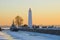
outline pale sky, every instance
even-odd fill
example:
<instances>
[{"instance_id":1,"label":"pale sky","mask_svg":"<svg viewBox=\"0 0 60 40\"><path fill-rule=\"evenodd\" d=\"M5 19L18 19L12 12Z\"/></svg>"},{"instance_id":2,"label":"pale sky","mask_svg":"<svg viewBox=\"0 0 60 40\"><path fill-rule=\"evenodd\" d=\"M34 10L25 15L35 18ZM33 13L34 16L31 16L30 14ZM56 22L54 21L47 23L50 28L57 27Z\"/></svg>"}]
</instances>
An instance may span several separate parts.
<instances>
[{"instance_id":1,"label":"pale sky","mask_svg":"<svg viewBox=\"0 0 60 40\"><path fill-rule=\"evenodd\" d=\"M0 0L0 25L11 25L12 21L17 15L21 16L24 20L23 22L24 24L28 24L28 11L30 7L32 10L32 14L33 24L39 25L43 24L44 25L60 25L60 0Z\"/></svg>"}]
</instances>

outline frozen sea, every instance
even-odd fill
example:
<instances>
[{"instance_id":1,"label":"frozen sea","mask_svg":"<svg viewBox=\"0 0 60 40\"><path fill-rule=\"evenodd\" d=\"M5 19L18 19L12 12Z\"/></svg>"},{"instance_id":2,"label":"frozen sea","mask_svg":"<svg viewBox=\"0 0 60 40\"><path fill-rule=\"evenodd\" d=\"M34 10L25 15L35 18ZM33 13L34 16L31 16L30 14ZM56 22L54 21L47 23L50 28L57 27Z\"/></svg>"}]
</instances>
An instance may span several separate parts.
<instances>
[{"instance_id":1,"label":"frozen sea","mask_svg":"<svg viewBox=\"0 0 60 40\"><path fill-rule=\"evenodd\" d=\"M5 31L1 31L0 34L0 40L60 40L60 36L48 34L38 33L34 32L30 32L22 31L14 32L7 30L3 30Z\"/></svg>"}]
</instances>

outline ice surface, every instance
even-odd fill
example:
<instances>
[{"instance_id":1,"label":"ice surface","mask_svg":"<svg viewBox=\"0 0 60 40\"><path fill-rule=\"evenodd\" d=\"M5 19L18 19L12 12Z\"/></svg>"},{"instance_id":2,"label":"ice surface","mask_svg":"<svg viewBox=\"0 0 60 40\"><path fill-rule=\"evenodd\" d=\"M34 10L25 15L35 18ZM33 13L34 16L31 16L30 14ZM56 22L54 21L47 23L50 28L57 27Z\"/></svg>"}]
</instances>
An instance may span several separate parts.
<instances>
[{"instance_id":1,"label":"ice surface","mask_svg":"<svg viewBox=\"0 0 60 40\"><path fill-rule=\"evenodd\" d=\"M7 30L9 31L3 31L3 33L4 33L11 36L14 40L60 40L60 36L55 35L45 34L40 33L32 32L21 31L15 32L11 31Z\"/></svg>"}]
</instances>

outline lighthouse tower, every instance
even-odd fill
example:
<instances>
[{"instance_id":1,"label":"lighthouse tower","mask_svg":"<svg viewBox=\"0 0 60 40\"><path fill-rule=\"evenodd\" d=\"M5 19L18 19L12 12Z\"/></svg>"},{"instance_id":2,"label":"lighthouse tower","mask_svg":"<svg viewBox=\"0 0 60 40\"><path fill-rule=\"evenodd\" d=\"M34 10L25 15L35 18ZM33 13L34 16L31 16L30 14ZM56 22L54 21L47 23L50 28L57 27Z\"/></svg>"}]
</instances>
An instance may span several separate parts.
<instances>
[{"instance_id":1,"label":"lighthouse tower","mask_svg":"<svg viewBox=\"0 0 60 40\"><path fill-rule=\"evenodd\" d=\"M32 13L31 8L29 8L28 17L28 27L31 28L32 28Z\"/></svg>"}]
</instances>

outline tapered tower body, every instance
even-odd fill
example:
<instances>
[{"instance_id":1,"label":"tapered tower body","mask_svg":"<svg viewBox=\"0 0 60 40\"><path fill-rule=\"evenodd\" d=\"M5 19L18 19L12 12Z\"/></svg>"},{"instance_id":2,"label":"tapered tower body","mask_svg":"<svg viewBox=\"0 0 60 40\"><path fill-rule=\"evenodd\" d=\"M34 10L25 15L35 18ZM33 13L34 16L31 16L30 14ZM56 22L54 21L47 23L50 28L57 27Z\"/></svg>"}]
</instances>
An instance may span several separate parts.
<instances>
[{"instance_id":1,"label":"tapered tower body","mask_svg":"<svg viewBox=\"0 0 60 40\"><path fill-rule=\"evenodd\" d=\"M28 17L28 27L31 28L32 28L32 13L31 8L29 8Z\"/></svg>"}]
</instances>

